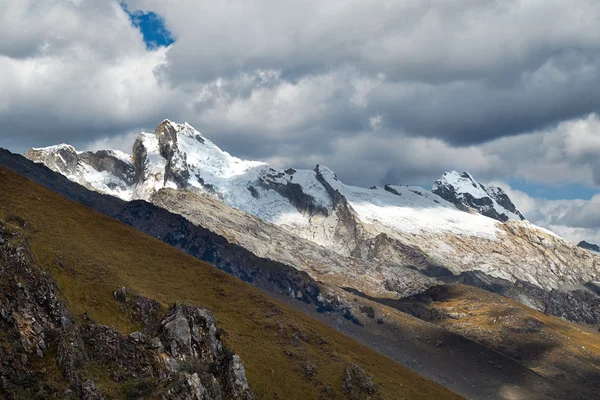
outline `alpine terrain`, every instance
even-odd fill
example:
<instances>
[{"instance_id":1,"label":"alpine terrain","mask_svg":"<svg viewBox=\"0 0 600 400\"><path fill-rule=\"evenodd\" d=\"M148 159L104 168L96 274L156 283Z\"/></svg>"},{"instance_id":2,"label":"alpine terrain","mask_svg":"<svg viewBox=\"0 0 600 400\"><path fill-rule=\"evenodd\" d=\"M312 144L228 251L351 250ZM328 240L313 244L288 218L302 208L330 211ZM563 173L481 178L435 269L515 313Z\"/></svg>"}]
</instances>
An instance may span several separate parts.
<instances>
[{"instance_id":1,"label":"alpine terrain","mask_svg":"<svg viewBox=\"0 0 600 400\"><path fill-rule=\"evenodd\" d=\"M367 189L346 185L327 167L318 164L313 170L277 169L263 162L241 160L223 151L188 124L178 124L165 119L153 133L141 133L133 145L131 156L116 151L80 152L67 145L28 150L25 157L43 164L85 187L129 201L144 200L181 215L193 223L217 232L257 255L290 265L320 280L359 291L367 295L400 298L419 292L441 280L456 278L484 288L494 287L498 291L530 306L573 321L594 324L600 322L600 311L595 310L598 299L594 289L600 280L600 259L544 229L529 223L501 189L480 184L468 173L446 172L433 186L432 190L391 184ZM579 304L575 307L560 305L567 302Z\"/></svg>"},{"instance_id":2,"label":"alpine terrain","mask_svg":"<svg viewBox=\"0 0 600 400\"><path fill-rule=\"evenodd\" d=\"M457 395L332 329L273 299L247 284L189 255L38 185L0 166L0 399L171 399L175 400L348 398L355 399L460 399Z\"/></svg>"},{"instance_id":3,"label":"alpine terrain","mask_svg":"<svg viewBox=\"0 0 600 400\"><path fill-rule=\"evenodd\" d=\"M0 150L0 164L60 194L182 250L256 286L286 304L350 336L374 350L468 398L526 399L595 398L600 378L600 257L528 221L502 189L477 182L469 172L446 172L430 189L392 184L367 189L344 184L331 169L319 164L313 169L277 169L264 162L242 160L225 152L189 125L164 120L153 133L140 133L132 146L131 155L112 150L81 152L66 144L30 150L22 157ZM143 270L107 271L115 290L124 285L124 294L115 294L124 315L136 322L136 298L156 298L169 312L156 314L151 321L152 329L138 330L145 336L165 342L163 325L180 313L187 316L213 312L218 330L220 301L205 309L178 311L177 300L192 307L206 300L191 301L190 295L164 300L157 286L150 295L136 279ZM25 220L16 236L34 237L41 211L18 207L19 188L2 202L20 211L5 210ZM228 368L239 369L229 351L212 357L224 366L208 371L220 385L217 390L225 393L238 385L227 381ZM239 360L246 368L249 389L262 395L275 389L254 376L248 360L249 351L240 349ZM309 348L287 354L311 382L313 366L319 371L319 361L308 361ZM345 389L320 379L324 393L344 393ZM377 376L355 362L358 369L348 368L350 376ZM70 297L73 304L85 300L86 307L96 307L81 294ZM343 394L351 399L370 396L368 388L358 394ZM241 334L232 348L242 349L245 335ZM181 370L147 377L155 380ZM404 398L402 390L385 398ZM189 272L185 287L194 291ZM199 375L205 388L212 378ZM44 189L27 186L33 193ZM218 298L227 304L229 297Z\"/></svg>"}]
</instances>

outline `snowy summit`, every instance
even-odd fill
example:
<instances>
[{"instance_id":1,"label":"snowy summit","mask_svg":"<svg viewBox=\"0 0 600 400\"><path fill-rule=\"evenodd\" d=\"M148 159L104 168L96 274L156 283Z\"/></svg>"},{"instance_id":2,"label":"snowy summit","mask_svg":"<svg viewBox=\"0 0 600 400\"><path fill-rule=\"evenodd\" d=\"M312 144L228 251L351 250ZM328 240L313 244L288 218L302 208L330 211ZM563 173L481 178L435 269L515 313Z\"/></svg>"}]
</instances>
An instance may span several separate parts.
<instances>
[{"instance_id":1,"label":"snowy summit","mask_svg":"<svg viewBox=\"0 0 600 400\"><path fill-rule=\"evenodd\" d=\"M496 222L481 215L461 212L455 205L461 203L469 205L484 215L504 221L509 218L523 219L517 209L514 213L499 204L513 204L500 189L477 184L469 174L447 173L437 182L432 192L416 187L387 185L383 188L366 189L342 184L330 169L320 165L314 170L277 169L264 162L242 160L222 150L187 123L180 124L165 119L153 133L141 132L135 141L132 156L115 151L78 152L70 146L64 145L27 151L27 157L35 161L43 162L52 169L89 188L127 200L139 199L150 200L154 193L163 188L182 189L217 198L230 206L271 222L292 227L308 227L314 214L327 215L331 213L336 201L334 193L338 192L363 222L409 233L430 232L447 232L495 239L497 232ZM494 210L501 217L497 218L490 210Z\"/></svg>"}]
</instances>

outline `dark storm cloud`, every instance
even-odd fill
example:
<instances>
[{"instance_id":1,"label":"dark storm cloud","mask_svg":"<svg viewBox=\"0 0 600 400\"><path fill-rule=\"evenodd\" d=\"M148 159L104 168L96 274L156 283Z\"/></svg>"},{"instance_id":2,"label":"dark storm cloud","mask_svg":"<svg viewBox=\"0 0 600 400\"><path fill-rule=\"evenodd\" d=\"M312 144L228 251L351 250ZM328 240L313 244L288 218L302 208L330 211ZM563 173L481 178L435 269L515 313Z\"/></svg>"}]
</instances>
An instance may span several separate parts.
<instances>
[{"instance_id":1,"label":"dark storm cloud","mask_svg":"<svg viewBox=\"0 0 600 400\"><path fill-rule=\"evenodd\" d=\"M152 0L129 1L132 6L160 12L178 40L169 51L169 62L160 70L173 85L187 85L191 82L208 82L218 77L233 78L239 73L265 69L279 70L281 81L295 83L307 77L324 75L345 66L352 66L365 75L385 77L384 81L368 96L366 109L360 112L348 106L346 116L338 111L347 99L331 96L328 101L329 118L309 122L327 128L346 130L351 134L364 130L371 115L380 115L392 133L438 138L459 146L482 143L498 138L550 127L561 121L586 115L600 110L600 95L595 89L600 82L600 60L597 55L600 50L600 5L595 1L582 0L568 5L561 1L528 2L519 0L503 1L451 1L447 2L399 0L395 2L373 1L358 1L342 6L333 2L309 1L287 4L266 0L249 3L242 2L211 4L180 0L174 5ZM232 96L247 96L240 91Z\"/></svg>"},{"instance_id":2,"label":"dark storm cloud","mask_svg":"<svg viewBox=\"0 0 600 400\"><path fill-rule=\"evenodd\" d=\"M600 110L600 93L592 88L600 85L600 58L581 57L570 55L571 60L551 59L534 71L522 72L520 76L500 86L486 80L457 81L448 84L438 85L400 82L383 85L372 94L370 107L383 113L390 126L417 136L437 137L456 145L478 144L504 136L516 135L550 127L562 121L583 116Z\"/></svg>"},{"instance_id":3,"label":"dark storm cloud","mask_svg":"<svg viewBox=\"0 0 600 400\"><path fill-rule=\"evenodd\" d=\"M270 68L281 69L285 74L306 74L322 72L322 67L343 64L356 65L361 71L382 72L392 79L443 83L456 80L500 76L506 71L518 72L542 63L564 49L575 49L589 54L598 49L598 4L588 0L575 1L568 7L558 1L486 0L434 1L398 0L393 2L377 0L345 2L321 1L285 2L266 0L247 2L209 3L181 0L167 3L157 0L128 0L130 6L157 11L166 18L167 27L176 35L178 43L171 51L168 69L175 81L210 80L217 76L229 76L240 71Z\"/></svg>"}]
</instances>

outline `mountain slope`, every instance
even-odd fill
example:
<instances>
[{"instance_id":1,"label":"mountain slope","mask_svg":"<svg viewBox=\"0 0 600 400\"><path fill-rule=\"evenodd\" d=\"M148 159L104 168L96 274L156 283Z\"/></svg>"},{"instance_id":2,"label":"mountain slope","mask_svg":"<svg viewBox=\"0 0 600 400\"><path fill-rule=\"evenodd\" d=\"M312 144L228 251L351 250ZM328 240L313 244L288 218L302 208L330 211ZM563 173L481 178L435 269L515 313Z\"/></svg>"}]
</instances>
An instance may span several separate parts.
<instances>
[{"instance_id":1,"label":"mountain slope","mask_svg":"<svg viewBox=\"0 0 600 400\"><path fill-rule=\"evenodd\" d=\"M54 278L36 262L22 228L27 225L25 220L15 215L9 215L4 222L0 220L0 286L2 295L0 299L0 397L10 399L51 398L75 398L99 400L105 398L161 398L165 400L176 400L187 398L251 400L255 397L248 385L243 364L239 357L227 348L210 312L199 307L174 304L166 310L156 300L133 294L123 287L114 292L115 301L121 303L121 316L138 325L137 330L126 337L112 327L100 325L85 315L81 318L74 316L66 306Z\"/></svg>"},{"instance_id":2,"label":"mountain slope","mask_svg":"<svg viewBox=\"0 0 600 400\"><path fill-rule=\"evenodd\" d=\"M23 220L35 259L49 268L70 311L78 318L86 316L97 323L113 326L121 333L129 334L136 329L121 313L119 303L112 298L114 289L125 285L136 293L158 300L162 305L180 302L202 306L212 311L216 321L226 332L225 340L244 361L249 382L260 398L315 398L329 393L328 387L340 396L345 393L344 374L354 375L352 364L356 364L372 377L380 398L458 398L451 393L336 332L270 299L253 288L194 258L38 186L2 168L0 172L0 217L6 219L10 214ZM103 385L111 385L108 378Z\"/></svg>"},{"instance_id":3,"label":"mountain slope","mask_svg":"<svg viewBox=\"0 0 600 400\"><path fill-rule=\"evenodd\" d=\"M592 288L600 279L600 259L549 232L526 221L502 189L479 184L467 173L448 173L433 187L456 204L421 188L387 185L383 188L365 189L343 184L330 169L318 165L315 170L275 169L264 163L240 160L221 150L189 125L163 121L154 133L140 133L133 147L133 154L129 160L114 152L74 153L78 160L75 165L60 152L67 146L29 150L26 155L32 160L43 163L72 179L100 192L116 194L125 199L143 199L185 216L197 225L203 225L261 257L267 257L311 274L313 279L329 279L328 283L348 281L347 285L369 295L399 297L407 296L432 284L431 279L466 279L469 283L510 296L530 306L577 321L595 324L600 322L600 313L591 312L600 299ZM98 175L109 174L110 179L100 182L86 177L95 166ZM102 162L108 153L125 164ZM503 223L480 214L485 213L502 220L513 216ZM480 211L475 213L460 211L457 206L463 209ZM243 211L247 216L234 212L231 208ZM209 209L214 218L205 218Z\"/></svg>"},{"instance_id":4,"label":"mountain slope","mask_svg":"<svg viewBox=\"0 0 600 400\"><path fill-rule=\"evenodd\" d=\"M225 269L233 268L230 272L251 280L261 288L291 288L308 296L297 300L281 297L287 303L347 333L415 370L474 399L503 399L518 398L543 399L566 398L587 398L576 388L566 388L546 380L514 361L477 343L449 333L426 322L421 322L391 308L345 291L337 291L339 305L352 305L362 325L335 317L332 307L318 313L305 301L313 296L320 285L305 278L298 279L288 267L265 260L252 260L251 253L239 254L240 249L224 247L217 238L210 239L214 234L207 231L191 234L200 227L185 227L186 222L180 217L146 203L136 201L127 204L116 213L125 218L125 222L134 224L152 235L156 234L197 256L208 254L218 255L214 260ZM108 209L111 200L115 210L124 204L115 199L92 192L83 193L77 185L39 165L35 165L21 157L0 152L0 161L70 196L76 195L79 200L92 205L97 202ZM172 234L162 237L163 229ZM441 342L446 343L441 348L437 345ZM49 179L53 173L56 179ZM505 366L500 370L497 365Z\"/></svg>"},{"instance_id":5,"label":"mountain slope","mask_svg":"<svg viewBox=\"0 0 600 400\"><path fill-rule=\"evenodd\" d=\"M596 332L528 308L519 303L488 292L461 285L443 285L434 287L421 294L397 301L385 302L391 306L465 337L469 338L522 363L535 372L552 380L560 380L564 385L581 389L593 398L598 396L592 388L600 383L600 335Z\"/></svg>"},{"instance_id":6,"label":"mountain slope","mask_svg":"<svg viewBox=\"0 0 600 400\"><path fill-rule=\"evenodd\" d=\"M595 390L595 386L567 384L563 381L549 381L513 359L511 355L491 350L475 341L449 332L428 322L419 321L385 304L390 298L374 297L370 300L360 291L338 285L351 284L350 280L335 281L328 280L327 268L320 273L318 282L305 273L287 265L264 258L260 259L243 248L227 241L215 232L232 232L231 227L239 226L242 241L255 239L251 246L261 246L270 257L276 254L269 249L280 250L287 233L274 225L230 208L218 201L184 191L175 191L175 198L169 193L172 189L159 191L156 195L179 205L188 221L182 217L143 201L123 202L115 198L87 190L40 165L5 151L0 151L0 162L42 184L92 207L98 206L121 221L177 247L265 290L293 307L318 319L420 373L470 398L477 399L505 399L518 398L538 399L587 398L584 393ZM516 298L540 290L523 284L513 285L478 273L458 276L461 282L478 285L489 285L489 290L508 289L512 292L506 294ZM594 315L595 306L582 308L568 299L568 307L560 307L555 310ZM563 304L558 292L552 292L553 296L550 300L554 307ZM408 289L416 271L403 268L414 275L403 275L408 282L400 282ZM318 260L318 254L326 260L334 258L328 255L328 250L322 248L312 260ZM575 361L565 366L577 374L582 365ZM300 246L298 251L304 260L311 250ZM525 349L530 345L530 340L520 340L518 345ZM471 288L474 292L473 299L486 299ZM199 198L206 207L198 208ZM188 202L195 207L186 211ZM307 271L311 271L311 263L306 263ZM303 242L293 235L294 242ZM435 284L435 280L430 280L428 286ZM269 245L274 240L279 246Z\"/></svg>"}]
</instances>

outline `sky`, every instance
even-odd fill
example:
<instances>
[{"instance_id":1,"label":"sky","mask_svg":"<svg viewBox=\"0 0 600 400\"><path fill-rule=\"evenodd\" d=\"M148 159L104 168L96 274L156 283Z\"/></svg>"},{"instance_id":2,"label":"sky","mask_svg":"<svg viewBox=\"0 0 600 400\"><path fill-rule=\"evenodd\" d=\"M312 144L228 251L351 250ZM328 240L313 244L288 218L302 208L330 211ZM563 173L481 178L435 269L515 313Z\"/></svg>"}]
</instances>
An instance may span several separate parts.
<instances>
[{"instance_id":1,"label":"sky","mask_svg":"<svg viewBox=\"0 0 600 400\"><path fill-rule=\"evenodd\" d=\"M82 149L116 148L129 152L137 132L152 131L164 118L191 124L221 147L240 158L266 160L279 167L313 168L317 163L329 166L346 183L367 186L389 183L429 186L446 170L469 170L480 182L493 182L506 189L528 219L572 240L600 241L600 3L596 0L308 0L301 1L249 0L210 1L187 0L7 0L0 2L0 146L16 152L64 142Z\"/></svg>"}]
</instances>

